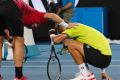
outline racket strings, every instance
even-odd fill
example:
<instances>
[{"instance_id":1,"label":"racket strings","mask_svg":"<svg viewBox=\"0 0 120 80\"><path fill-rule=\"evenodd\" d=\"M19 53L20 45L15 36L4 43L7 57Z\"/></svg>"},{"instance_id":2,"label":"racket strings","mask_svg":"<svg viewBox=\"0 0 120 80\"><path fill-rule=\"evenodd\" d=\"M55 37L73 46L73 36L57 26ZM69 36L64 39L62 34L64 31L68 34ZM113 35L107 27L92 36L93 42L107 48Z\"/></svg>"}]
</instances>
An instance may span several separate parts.
<instances>
[{"instance_id":1,"label":"racket strings","mask_svg":"<svg viewBox=\"0 0 120 80\"><path fill-rule=\"evenodd\" d=\"M51 79L54 80L58 80L60 76L60 68L58 60L56 58L52 58L50 61L49 66L49 71L50 75L49 73Z\"/></svg>"}]
</instances>

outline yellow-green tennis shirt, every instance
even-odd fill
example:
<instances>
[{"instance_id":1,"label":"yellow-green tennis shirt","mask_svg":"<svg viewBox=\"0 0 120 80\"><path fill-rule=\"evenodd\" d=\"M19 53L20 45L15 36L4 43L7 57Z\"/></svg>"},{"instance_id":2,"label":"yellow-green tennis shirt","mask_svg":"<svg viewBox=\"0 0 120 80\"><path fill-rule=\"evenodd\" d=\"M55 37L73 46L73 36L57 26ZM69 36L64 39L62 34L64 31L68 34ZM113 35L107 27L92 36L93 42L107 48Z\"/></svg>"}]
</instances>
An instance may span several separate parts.
<instances>
[{"instance_id":1,"label":"yellow-green tennis shirt","mask_svg":"<svg viewBox=\"0 0 120 80\"><path fill-rule=\"evenodd\" d=\"M83 24L81 24L79 25L74 28L68 29L63 32L64 33L70 36L68 37L71 38L75 38L76 40L89 45L94 48L99 50L99 52L100 50L102 54L107 55L112 55L111 49L108 41L102 33L91 27L87 26Z\"/></svg>"}]
</instances>

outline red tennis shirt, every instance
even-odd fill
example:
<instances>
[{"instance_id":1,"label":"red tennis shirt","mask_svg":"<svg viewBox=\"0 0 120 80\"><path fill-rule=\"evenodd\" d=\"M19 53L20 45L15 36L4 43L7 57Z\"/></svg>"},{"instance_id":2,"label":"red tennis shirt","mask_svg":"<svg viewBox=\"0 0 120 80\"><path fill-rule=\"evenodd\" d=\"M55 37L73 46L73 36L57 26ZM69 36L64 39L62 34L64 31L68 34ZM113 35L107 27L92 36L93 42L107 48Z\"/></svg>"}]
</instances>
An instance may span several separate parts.
<instances>
[{"instance_id":1,"label":"red tennis shirt","mask_svg":"<svg viewBox=\"0 0 120 80\"><path fill-rule=\"evenodd\" d=\"M23 24L26 25L30 25L36 23L38 24L43 23L47 21L48 20L44 18L44 14L46 14L44 12L40 12L36 10L30 6L28 5L24 2L22 1L24 0L13 0L16 4L22 13L23 17L22 20L23 18Z\"/></svg>"}]
</instances>

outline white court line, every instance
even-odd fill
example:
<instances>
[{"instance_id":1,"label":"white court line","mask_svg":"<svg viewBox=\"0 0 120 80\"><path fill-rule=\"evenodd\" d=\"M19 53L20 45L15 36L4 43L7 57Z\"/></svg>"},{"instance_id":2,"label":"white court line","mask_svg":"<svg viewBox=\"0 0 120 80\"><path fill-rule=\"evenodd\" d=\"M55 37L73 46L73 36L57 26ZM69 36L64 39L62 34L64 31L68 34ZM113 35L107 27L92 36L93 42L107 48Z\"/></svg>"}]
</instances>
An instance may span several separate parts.
<instances>
[{"instance_id":1,"label":"white court line","mask_svg":"<svg viewBox=\"0 0 120 80\"><path fill-rule=\"evenodd\" d=\"M25 64L24 68L41 68L45 67L46 68L48 66L42 65L32 65L26 66ZM77 67L77 65L62 65L62 68L66 67L67 68ZM111 65L108 67L112 67L115 68L113 67L119 68L120 66L120 65ZM2 68L14 68L14 66L2 66Z\"/></svg>"}]
</instances>

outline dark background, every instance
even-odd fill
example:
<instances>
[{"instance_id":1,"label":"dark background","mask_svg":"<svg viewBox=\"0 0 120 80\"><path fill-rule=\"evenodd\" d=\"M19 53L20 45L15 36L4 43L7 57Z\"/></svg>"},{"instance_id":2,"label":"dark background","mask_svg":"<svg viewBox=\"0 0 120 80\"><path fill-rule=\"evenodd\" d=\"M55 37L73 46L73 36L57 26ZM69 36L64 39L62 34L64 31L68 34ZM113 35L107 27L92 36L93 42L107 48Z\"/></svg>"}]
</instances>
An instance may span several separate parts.
<instances>
[{"instance_id":1,"label":"dark background","mask_svg":"<svg viewBox=\"0 0 120 80\"><path fill-rule=\"evenodd\" d=\"M120 1L118 0L80 0L80 1L77 6L78 7L107 7L108 11L108 37L112 39L120 39ZM51 22L47 22L47 23L40 25L40 28L35 30L33 30L34 37L36 42L45 41L49 41L49 38L48 31L52 25L53 28L53 25L49 23Z\"/></svg>"}]
</instances>

